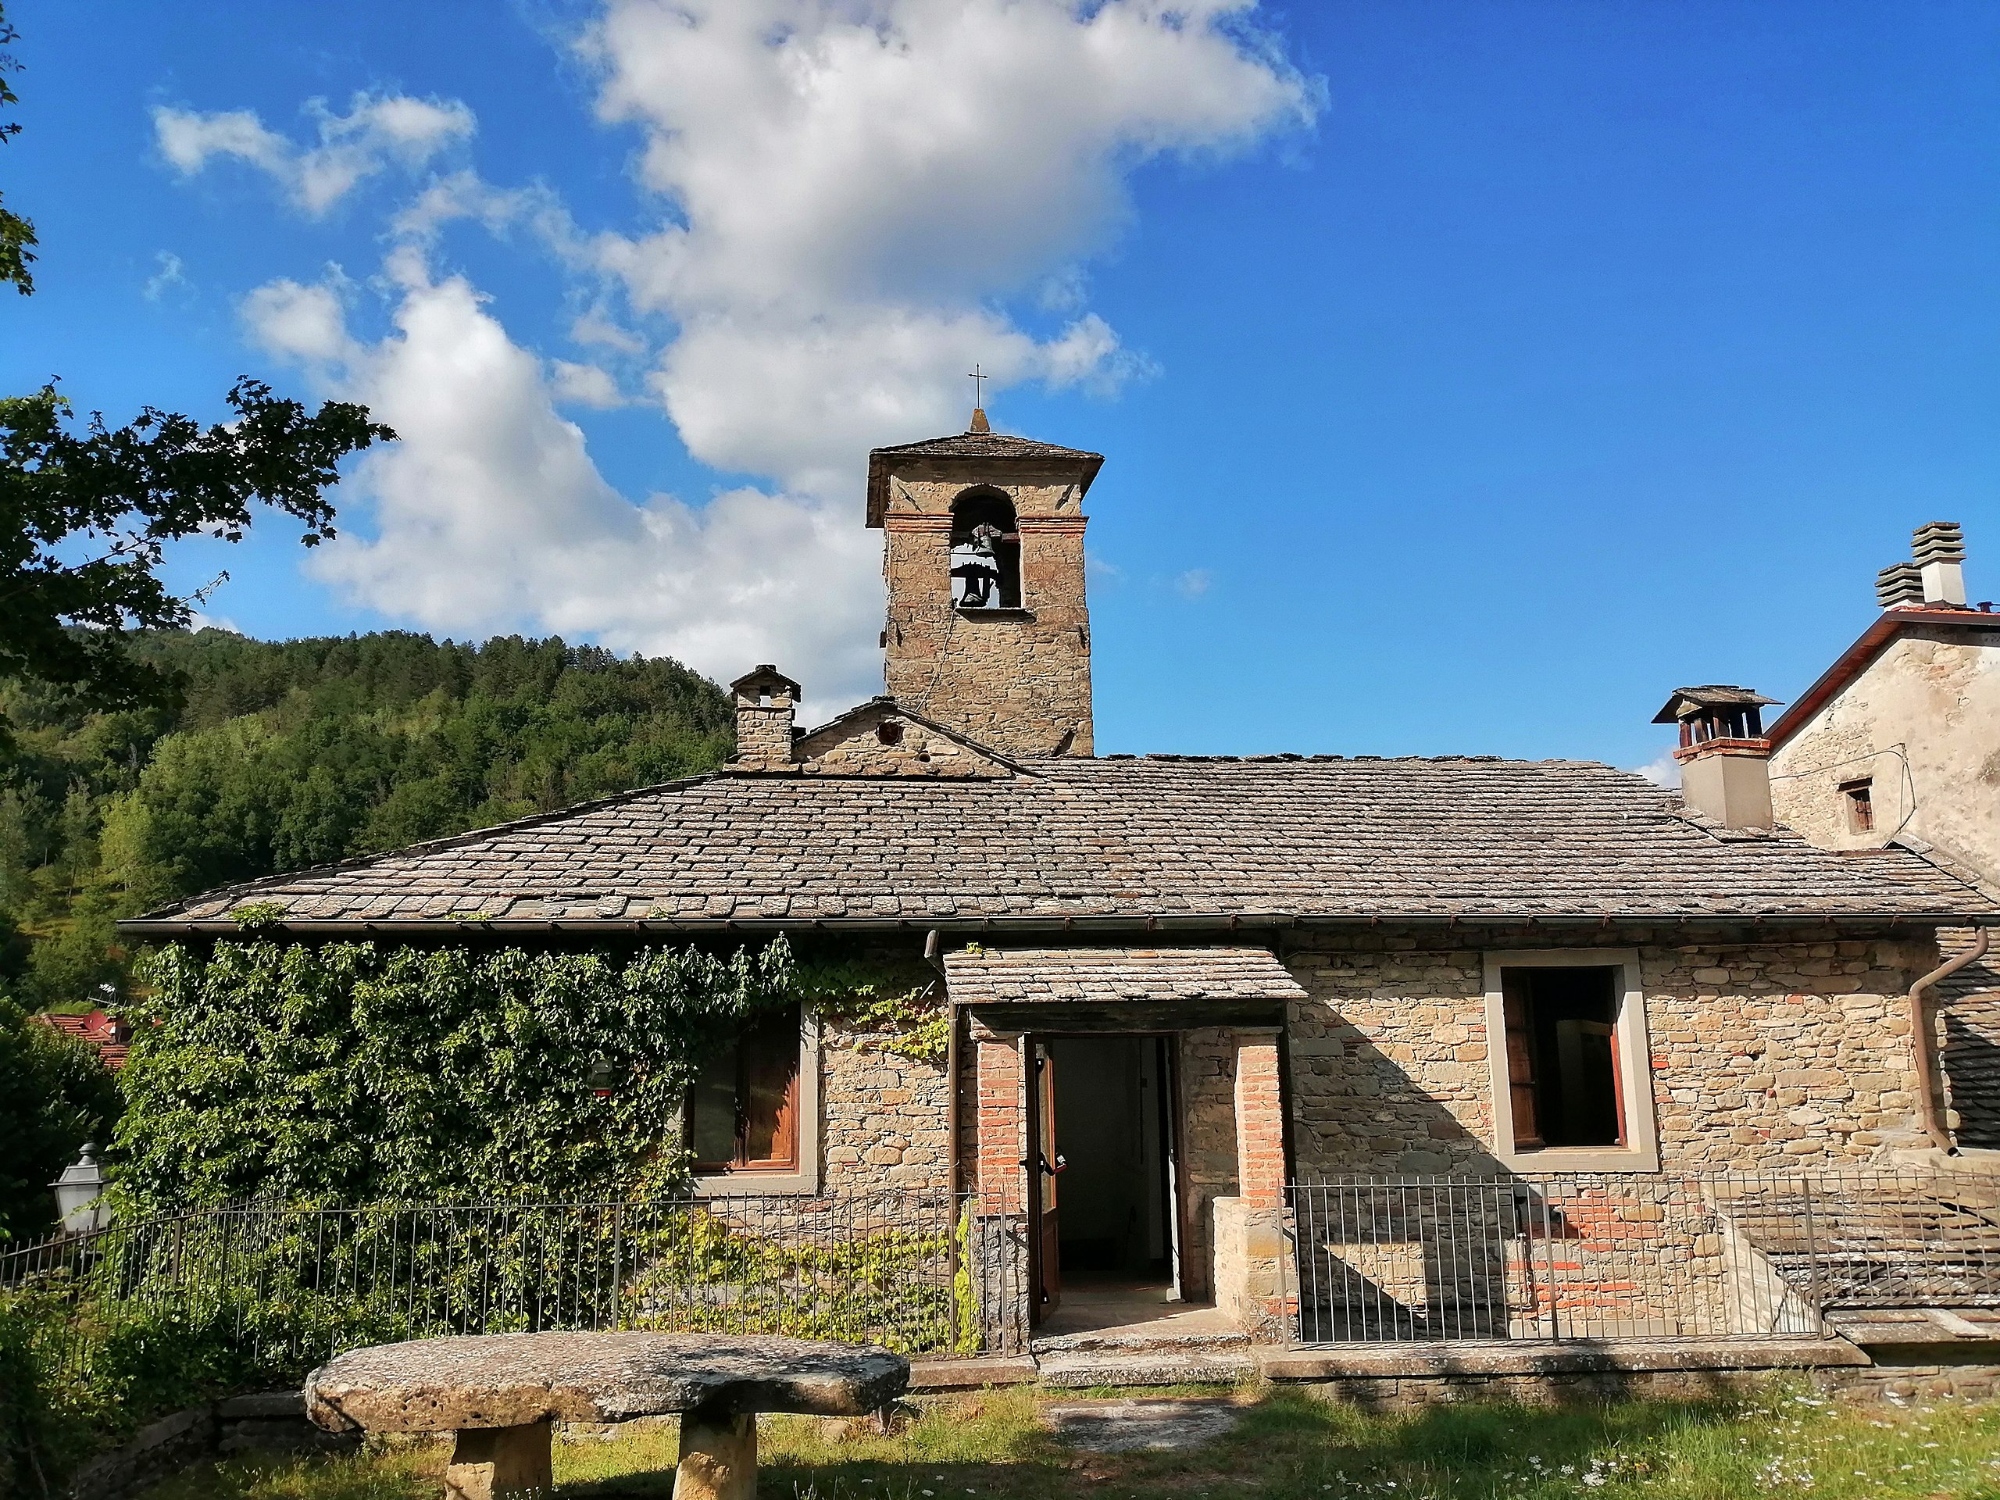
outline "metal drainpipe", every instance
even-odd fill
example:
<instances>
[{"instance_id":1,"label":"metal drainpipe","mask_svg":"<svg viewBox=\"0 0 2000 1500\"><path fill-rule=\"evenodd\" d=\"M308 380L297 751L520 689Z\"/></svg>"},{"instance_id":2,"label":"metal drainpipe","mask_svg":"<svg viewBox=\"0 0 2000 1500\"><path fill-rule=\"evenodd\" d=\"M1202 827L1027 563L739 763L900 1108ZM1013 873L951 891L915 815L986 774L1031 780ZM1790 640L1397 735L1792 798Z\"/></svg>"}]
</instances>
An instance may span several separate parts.
<instances>
[{"instance_id":1,"label":"metal drainpipe","mask_svg":"<svg viewBox=\"0 0 2000 1500\"><path fill-rule=\"evenodd\" d=\"M1990 927L1977 927L1974 943L1970 948L1918 979L1908 992L1908 998L1913 1050L1919 1086L1921 1119L1927 1134L1937 1147L1946 1154L1956 1154L1957 1148L1943 1121L1937 1086L1938 1063L1935 1054L1935 1041L1926 1006L1927 992L1938 983L1986 955L1990 944Z\"/></svg>"},{"instance_id":2,"label":"metal drainpipe","mask_svg":"<svg viewBox=\"0 0 2000 1500\"><path fill-rule=\"evenodd\" d=\"M948 1189L954 1216L957 1211L957 1198L960 1180L958 1138L959 1091L958 1074L960 1055L958 1016L947 984L945 994L949 1023L946 1064L947 1086L946 1109ZM932 928L927 934L924 951L925 959L944 980L947 970L938 955L940 931Z\"/></svg>"},{"instance_id":3,"label":"metal drainpipe","mask_svg":"<svg viewBox=\"0 0 2000 1500\"><path fill-rule=\"evenodd\" d=\"M959 1064L960 1060L959 1015L947 984L945 995L948 1023L946 1074L946 1151L948 1170L948 1196L947 1272L953 1309L955 1313L959 1264L958 1228L960 1177L959 1123ZM945 967L938 955L940 932L932 928L926 938L924 956L943 981L946 977Z\"/></svg>"}]
</instances>

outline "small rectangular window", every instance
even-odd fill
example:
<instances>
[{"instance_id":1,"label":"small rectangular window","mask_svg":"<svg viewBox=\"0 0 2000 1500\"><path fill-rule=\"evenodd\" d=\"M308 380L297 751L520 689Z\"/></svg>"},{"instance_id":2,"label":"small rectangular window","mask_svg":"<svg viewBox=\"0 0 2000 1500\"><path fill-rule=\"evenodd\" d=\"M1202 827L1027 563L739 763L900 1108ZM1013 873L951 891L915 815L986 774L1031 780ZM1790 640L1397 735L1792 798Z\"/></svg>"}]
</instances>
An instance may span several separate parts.
<instances>
[{"instance_id":1,"label":"small rectangular window","mask_svg":"<svg viewBox=\"0 0 2000 1500\"><path fill-rule=\"evenodd\" d=\"M687 1139L699 1173L796 1171L798 1167L798 1121L801 1015L795 1007L753 1024L705 1066L690 1089L687 1106Z\"/></svg>"},{"instance_id":2,"label":"small rectangular window","mask_svg":"<svg viewBox=\"0 0 2000 1500\"><path fill-rule=\"evenodd\" d=\"M1875 821L1872 800L1872 778L1842 783L1839 789L1844 806L1848 831L1854 833L1865 833L1874 831Z\"/></svg>"},{"instance_id":3,"label":"small rectangular window","mask_svg":"<svg viewBox=\"0 0 2000 1500\"><path fill-rule=\"evenodd\" d=\"M1503 967L1501 978L1509 1100L1515 1147L1524 1150L1553 1147L1625 1147L1627 1133L1617 1026L1621 971L1617 966Z\"/></svg>"}]
</instances>

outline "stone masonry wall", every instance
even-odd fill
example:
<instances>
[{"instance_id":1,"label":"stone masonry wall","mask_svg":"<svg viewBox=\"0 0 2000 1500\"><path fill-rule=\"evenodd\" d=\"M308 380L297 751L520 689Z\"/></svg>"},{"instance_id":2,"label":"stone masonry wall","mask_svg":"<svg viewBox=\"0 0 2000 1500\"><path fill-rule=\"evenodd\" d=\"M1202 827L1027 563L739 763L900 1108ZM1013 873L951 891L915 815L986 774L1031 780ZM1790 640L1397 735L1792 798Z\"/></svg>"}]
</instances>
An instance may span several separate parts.
<instances>
[{"instance_id":1,"label":"stone masonry wall","mask_svg":"<svg viewBox=\"0 0 2000 1500\"><path fill-rule=\"evenodd\" d=\"M823 1025L821 1047L824 1184L827 1192L864 1194L884 1187L913 1192L943 1192L948 1184L949 1165L946 1150L947 1087L943 1065L911 1059L885 1049L886 1036L841 1031Z\"/></svg>"},{"instance_id":2,"label":"stone masonry wall","mask_svg":"<svg viewBox=\"0 0 2000 1500\"><path fill-rule=\"evenodd\" d=\"M1764 943L1683 941L1670 931L1593 935L1587 946L1639 948L1663 1167L1672 1170L1856 1164L1921 1142L1902 994L1931 961L1928 942L1903 940ZM1296 1170L1300 1176L1361 1172L1494 1172L1493 1120L1481 949L1385 929L1317 939L1284 955L1311 998L1290 1015L1289 1047ZM1490 944L1497 949L1559 946L1538 934Z\"/></svg>"},{"instance_id":3,"label":"stone masonry wall","mask_svg":"<svg viewBox=\"0 0 2000 1500\"><path fill-rule=\"evenodd\" d=\"M1093 745L1089 623L1084 576L1084 517L1077 512L1074 484L1014 484L1003 487L1016 507L1021 550L1022 609L988 613L960 611L952 604L950 570L951 506L965 482L898 481L893 506L884 520L888 611L883 637L887 692L900 703L1006 753L1018 755L1091 754Z\"/></svg>"},{"instance_id":4,"label":"stone masonry wall","mask_svg":"<svg viewBox=\"0 0 2000 1500\"><path fill-rule=\"evenodd\" d=\"M1775 816L1812 843L1835 849L1879 847L1901 833L1929 840L2000 880L2000 736L2000 631L1986 628L1907 627L1868 667L1773 751L1771 769ZM1867 832L1849 828L1841 783L1869 778L1875 826Z\"/></svg>"},{"instance_id":5,"label":"stone masonry wall","mask_svg":"<svg viewBox=\"0 0 2000 1500\"><path fill-rule=\"evenodd\" d=\"M1186 1232L1181 1259L1187 1296L1196 1301L1208 1295L1213 1247L1213 1200L1234 1197L1239 1193L1235 1108L1236 1043L1233 1032L1220 1028L1198 1028L1181 1033L1179 1052L1179 1082L1182 1110L1180 1151Z\"/></svg>"}]
</instances>

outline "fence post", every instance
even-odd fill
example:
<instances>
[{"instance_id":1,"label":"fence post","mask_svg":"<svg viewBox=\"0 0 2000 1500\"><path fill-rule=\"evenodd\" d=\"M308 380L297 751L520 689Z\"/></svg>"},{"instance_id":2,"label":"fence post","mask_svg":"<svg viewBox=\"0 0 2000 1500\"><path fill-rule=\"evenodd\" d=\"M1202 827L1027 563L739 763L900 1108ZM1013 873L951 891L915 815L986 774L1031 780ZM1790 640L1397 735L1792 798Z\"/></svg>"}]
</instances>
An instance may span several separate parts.
<instances>
[{"instance_id":1,"label":"fence post","mask_svg":"<svg viewBox=\"0 0 2000 1500\"><path fill-rule=\"evenodd\" d=\"M1809 1282L1809 1301L1814 1316L1820 1319L1824 1330L1827 1326L1821 1311L1821 1289L1820 1256L1813 1201L1811 1175L1802 1177L1804 1204L1804 1219L1808 1250Z\"/></svg>"},{"instance_id":2,"label":"fence post","mask_svg":"<svg viewBox=\"0 0 2000 1500\"><path fill-rule=\"evenodd\" d=\"M1557 1270L1551 1225L1549 1194L1545 1185L1541 1197L1541 1210L1542 1226L1548 1284L1549 1304L1548 1314L1549 1336L1552 1341L1559 1341L1560 1337L1557 1303Z\"/></svg>"},{"instance_id":3,"label":"fence post","mask_svg":"<svg viewBox=\"0 0 2000 1500\"><path fill-rule=\"evenodd\" d=\"M611 1327L616 1329L622 1326L623 1236L623 1211L624 1203L621 1199L613 1205L614 1211L611 1304Z\"/></svg>"}]
</instances>

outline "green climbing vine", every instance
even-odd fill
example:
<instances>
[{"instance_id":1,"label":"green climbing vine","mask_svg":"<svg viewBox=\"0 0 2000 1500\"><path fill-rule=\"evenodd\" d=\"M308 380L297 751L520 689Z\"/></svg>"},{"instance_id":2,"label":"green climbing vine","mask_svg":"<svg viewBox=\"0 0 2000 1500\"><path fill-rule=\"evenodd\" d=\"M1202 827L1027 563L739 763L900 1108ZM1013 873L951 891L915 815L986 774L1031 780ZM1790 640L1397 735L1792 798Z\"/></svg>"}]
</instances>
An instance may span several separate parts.
<instances>
[{"instance_id":1,"label":"green climbing vine","mask_svg":"<svg viewBox=\"0 0 2000 1500\"><path fill-rule=\"evenodd\" d=\"M825 1020L861 1038L861 1045L932 1065L941 1065L949 1045L950 1014L940 977L926 965L913 960L878 958L871 960L838 959L795 963L793 982L796 994Z\"/></svg>"},{"instance_id":2,"label":"green climbing vine","mask_svg":"<svg viewBox=\"0 0 2000 1500\"><path fill-rule=\"evenodd\" d=\"M630 955L376 946L372 943L288 944L254 938L218 944L206 958L176 944L149 959L150 994L122 1080L128 1105L115 1137L114 1169L129 1211L154 1212L248 1198L305 1203L604 1197L654 1193L684 1185L677 1126L687 1086L707 1051L754 1013L796 999L792 953L782 937L753 953L657 948Z\"/></svg>"}]
</instances>

